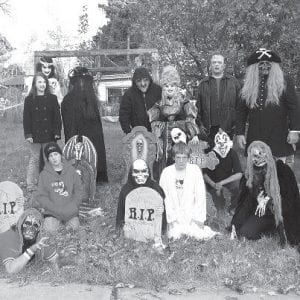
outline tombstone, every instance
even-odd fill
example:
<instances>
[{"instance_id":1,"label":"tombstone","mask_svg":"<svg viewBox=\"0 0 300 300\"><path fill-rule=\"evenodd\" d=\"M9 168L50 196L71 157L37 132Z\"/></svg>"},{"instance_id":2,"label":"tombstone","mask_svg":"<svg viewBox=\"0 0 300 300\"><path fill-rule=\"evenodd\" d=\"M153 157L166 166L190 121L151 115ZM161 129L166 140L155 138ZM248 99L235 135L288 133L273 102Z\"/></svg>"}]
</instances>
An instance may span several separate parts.
<instances>
[{"instance_id":1,"label":"tombstone","mask_svg":"<svg viewBox=\"0 0 300 300\"><path fill-rule=\"evenodd\" d=\"M3 181L5 182L0 182L0 233L8 230L12 225L16 224L19 218L24 211L24 199L23 192L20 187L16 184L12 182L8 181Z\"/></svg>"},{"instance_id":2,"label":"tombstone","mask_svg":"<svg viewBox=\"0 0 300 300\"><path fill-rule=\"evenodd\" d=\"M147 165L148 165L151 173L151 177L153 180L153 164L156 159L157 155L157 145L158 141L156 136L152 133L147 131L145 127L141 126L133 127L133 130L122 139L123 147L123 151L122 155L125 163L126 168L125 175L123 179L123 184L126 183L129 171L132 164L134 160L138 159L142 159L146 161Z\"/></svg>"},{"instance_id":3,"label":"tombstone","mask_svg":"<svg viewBox=\"0 0 300 300\"><path fill-rule=\"evenodd\" d=\"M84 192L83 203L89 203L93 201L95 196L96 190L97 159L97 153L95 148L93 144L88 137L75 135L71 138L67 142L63 149L63 153L65 158L72 161L72 165L74 166L81 178L84 188Z\"/></svg>"},{"instance_id":4,"label":"tombstone","mask_svg":"<svg viewBox=\"0 0 300 300\"><path fill-rule=\"evenodd\" d=\"M142 242L153 241L157 243L161 243L162 218L162 214L164 210L163 200L161 196L158 192L153 189L146 187L141 187L135 189L128 194L125 201L125 220L124 231L125 237L131 239Z\"/></svg>"},{"instance_id":5,"label":"tombstone","mask_svg":"<svg viewBox=\"0 0 300 300\"><path fill-rule=\"evenodd\" d=\"M207 168L211 170L214 170L217 164L218 166L219 162L219 161L214 151L210 151L209 153L204 153L204 151L207 147L207 142L203 141L200 141L199 144L195 144L189 143L188 145L191 151L190 158L190 163L195 164L197 164L201 169L203 168Z\"/></svg>"}]
</instances>

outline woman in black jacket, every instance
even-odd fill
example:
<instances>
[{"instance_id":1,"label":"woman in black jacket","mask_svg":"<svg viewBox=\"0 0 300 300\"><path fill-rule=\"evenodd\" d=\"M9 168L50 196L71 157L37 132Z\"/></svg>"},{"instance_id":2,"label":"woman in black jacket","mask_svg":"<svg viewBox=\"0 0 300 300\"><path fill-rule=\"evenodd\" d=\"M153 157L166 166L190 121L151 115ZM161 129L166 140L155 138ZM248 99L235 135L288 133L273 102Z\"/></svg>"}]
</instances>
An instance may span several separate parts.
<instances>
[{"instance_id":1,"label":"woman in black jacket","mask_svg":"<svg viewBox=\"0 0 300 300\"><path fill-rule=\"evenodd\" d=\"M50 142L60 139L61 135L61 118L59 106L56 96L50 93L48 79L43 73L39 72L33 77L32 87L27 97L25 98L23 116L23 120L24 136L30 147L30 156L27 175L27 188L29 191L35 189L38 177L39 161L41 150L43 150L44 145Z\"/></svg>"}]
</instances>

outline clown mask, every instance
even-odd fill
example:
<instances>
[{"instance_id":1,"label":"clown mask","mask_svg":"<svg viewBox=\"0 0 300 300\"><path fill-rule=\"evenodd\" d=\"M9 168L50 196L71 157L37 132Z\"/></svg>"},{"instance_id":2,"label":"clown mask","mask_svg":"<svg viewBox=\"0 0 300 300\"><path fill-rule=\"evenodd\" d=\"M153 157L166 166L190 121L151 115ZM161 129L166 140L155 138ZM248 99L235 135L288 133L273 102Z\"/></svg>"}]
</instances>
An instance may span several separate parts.
<instances>
[{"instance_id":1,"label":"clown mask","mask_svg":"<svg viewBox=\"0 0 300 300\"><path fill-rule=\"evenodd\" d=\"M132 176L137 184L140 185L145 184L149 176L149 170L147 165L145 161L141 159L138 159L134 161L132 167Z\"/></svg>"},{"instance_id":2,"label":"clown mask","mask_svg":"<svg viewBox=\"0 0 300 300\"><path fill-rule=\"evenodd\" d=\"M250 153L252 161L254 166L259 167L263 167L267 162L267 155L265 151L262 148L258 147L254 147L251 149L251 153Z\"/></svg>"},{"instance_id":3,"label":"clown mask","mask_svg":"<svg viewBox=\"0 0 300 300\"><path fill-rule=\"evenodd\" d=\"M38 219L31 215L28 215L24 221L22 225L22 230L23 238L28 241L33 241L36 239L41 227L41 223Z\"/></svg>"},{"instance_id":4,"label":"clown mask","mask_svg":"<svg viewBox=\"0 0 300 300\"><path fill-rule=\"evenodd\" d=\"M233 143L227 133L225 132L221 129L219 129L219 131L215 136L214 140L215 144L215 147L212 149L217 153L223 158L225 158L232 147L233 145Z\"/></svg>"},{"instance_id":5,"label":"clown mask","mask_svg":"<svg viewBox=\"0 0 300 300\"><path fill-rule=\"evenodd\" d=\"M174 128L172 129L170 134L171 134L172 141L176 144L180 142L182 142L186 144L186 142L187 138L185 133L179 128Z\"/></svg>"}]
</instances>

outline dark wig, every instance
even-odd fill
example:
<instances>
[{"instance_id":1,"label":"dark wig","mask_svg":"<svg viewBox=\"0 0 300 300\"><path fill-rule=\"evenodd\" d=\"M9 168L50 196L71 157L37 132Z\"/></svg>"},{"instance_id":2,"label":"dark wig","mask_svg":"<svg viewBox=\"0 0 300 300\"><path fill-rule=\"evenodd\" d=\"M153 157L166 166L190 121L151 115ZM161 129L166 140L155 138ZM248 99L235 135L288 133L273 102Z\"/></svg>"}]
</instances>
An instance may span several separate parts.
<instances>
[{"instance_id":1,"label":"dark wig","mask_svg":"<svg viewBox=\"0 0 300 300\"><path fill-rule=\"evenodd\" d=\"M57 78L57 76L54 64L53 63L53 59L50 57L42 56L39 61L36 65L36 73L38 72L42 72L42 68L43 64L50 64L51 71L48 77L50 78L54 77Z\"/></svg>"}]
</instances>

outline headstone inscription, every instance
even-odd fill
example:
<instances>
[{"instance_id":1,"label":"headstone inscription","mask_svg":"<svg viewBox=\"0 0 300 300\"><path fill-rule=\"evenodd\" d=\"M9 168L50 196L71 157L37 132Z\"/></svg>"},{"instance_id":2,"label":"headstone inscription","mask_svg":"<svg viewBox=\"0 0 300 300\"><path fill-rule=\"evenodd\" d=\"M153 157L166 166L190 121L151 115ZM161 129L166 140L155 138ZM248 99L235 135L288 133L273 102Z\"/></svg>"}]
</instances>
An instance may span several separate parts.
<instances>
[{"instance_id":1,"label":"headstone inscription","mask_svg":"<svg viewBox=\"0 0 300 300\"><path fill-rule=\"evenodd\" d=\"M126 198L125 207L125 218L124 233L126 238L132 239L137 241L146 242L150 240L156 243L161 243L162 218L162 214L164 210L163 200L159 193L153 189L146 187L140 187L135 189L128 194Z\"/></svg>"}]
</instances>

